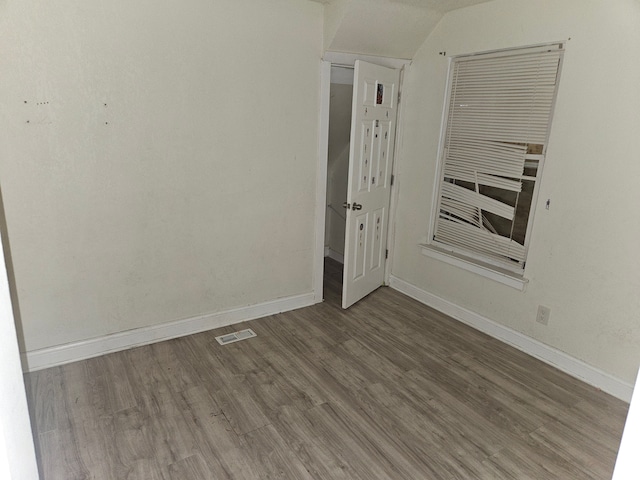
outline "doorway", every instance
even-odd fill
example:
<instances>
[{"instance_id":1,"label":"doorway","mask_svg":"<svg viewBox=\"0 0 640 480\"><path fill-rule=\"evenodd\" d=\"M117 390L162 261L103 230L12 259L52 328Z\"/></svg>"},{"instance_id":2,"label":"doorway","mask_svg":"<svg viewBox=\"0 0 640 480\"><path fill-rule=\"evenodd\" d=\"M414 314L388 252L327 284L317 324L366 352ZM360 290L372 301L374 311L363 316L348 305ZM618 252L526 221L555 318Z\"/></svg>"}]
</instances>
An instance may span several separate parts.
<instances>
[{"instance_id":1,"label":"doorway","mask_svg":"<svg viewBox=\"0 0 640 480\"><path fill-rule=\"evenodd\" d=\"M350 63L324 62L321 121L320 161L323 155L323 137L325 164L318 167L326 184L321 186L324 191L324 210L318 218L322 219L317 238L322 241L324 257L341 264L347 261L343 282L342 307L347 308L386 282L386 259L392 177L391 167L395 153L395 145L400 78L400 70L407 62L400 60L353 56ZM321 258L318 274L324 271L325 261ZM355 77L357 88L353 86Z\"/></svg>"},{"instance_id":2,"label":"doorway","mask_svg":"<svg viewBox=\"0 0 640 480\"><path fill-rule=\"evenodd\" d=\"M346 214L344 206L347 199L351 120L353 89L353 68L346 66L331 66L330 102L329 109L329 131L327 165L327 207L325 223L325 256L344 264L344 247Z\"/></svg>"},{"instance_id":3,"label":"doorway","mask_svg":"<svg viewBox=\"0 0 640 480\"><path fill-rule=\"evenodd\" d=\"M347 197L351 120L353 91L353 75L354 71L352 66L332 65L331 70L327 164L325 234L324 239L324 300L340 305L341 301L345 238L346 212L344 207Z\"/></svg>"}]
</instances>

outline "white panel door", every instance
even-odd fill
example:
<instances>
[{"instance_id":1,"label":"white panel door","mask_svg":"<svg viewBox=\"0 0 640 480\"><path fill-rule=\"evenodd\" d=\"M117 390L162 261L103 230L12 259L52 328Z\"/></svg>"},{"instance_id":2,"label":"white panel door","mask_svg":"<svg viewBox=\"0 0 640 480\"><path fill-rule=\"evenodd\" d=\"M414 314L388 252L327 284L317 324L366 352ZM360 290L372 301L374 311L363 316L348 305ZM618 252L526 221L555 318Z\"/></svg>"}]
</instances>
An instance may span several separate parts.
<instances>
[{"instance_id":1,"label":"white panel door","mask_svg":"<svg viewBox=\"0 0 640 480\"><path fill-rule=\"evenodd\" d=\"M399 71L357 60L355 64L349 165L343 283L342 307L347 308L383 284L391 185L391 176L395 136L399 75Z\"/></svg>"}]
</instances>

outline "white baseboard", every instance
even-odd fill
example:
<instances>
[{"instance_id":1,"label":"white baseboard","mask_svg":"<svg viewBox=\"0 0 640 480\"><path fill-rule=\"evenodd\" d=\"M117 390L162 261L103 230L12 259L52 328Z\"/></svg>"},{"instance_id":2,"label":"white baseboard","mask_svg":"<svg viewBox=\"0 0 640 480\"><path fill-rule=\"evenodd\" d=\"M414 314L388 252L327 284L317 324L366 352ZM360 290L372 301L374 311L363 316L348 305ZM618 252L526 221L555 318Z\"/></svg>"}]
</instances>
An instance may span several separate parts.
<instances>
[{"instance_id":1,"label":"white baseboard","mask_svg":"<svg viewBox=\"0 0 640 480\"><path fill-rule=\"evenodd\" d=\"M344 258L343 254L336 252L329 247L325 246L325 252L324 256L332 259L340 263L344 264Z\"/></svg>"},{"instance_id":2,"label":"white baseboard","mask_svg":"<svg viewBox=\"0 0 640 480\"><path fill-rule=\"evenodd\" d=\"M27 352L22 354L22 362L24 370L30 372L98 356L109 353L205 331L308 306L315 304L313 292L279 299L258 304L152 326L139 328L95 338Z\"/></svg>"},{"instance_id":3,"label":"white baseboard","mask_svg":"<svg viewBox=\"0 0 640 480\"><path fill-rule=\"evenodd\" d=\"M630 402L633 391L633 385L604 372L559 350L500 324L417 287L392 275L389 282L391 287L451 317L522 351L566 373L606 392L626 402Z\"/></svg>"}]
</instances>

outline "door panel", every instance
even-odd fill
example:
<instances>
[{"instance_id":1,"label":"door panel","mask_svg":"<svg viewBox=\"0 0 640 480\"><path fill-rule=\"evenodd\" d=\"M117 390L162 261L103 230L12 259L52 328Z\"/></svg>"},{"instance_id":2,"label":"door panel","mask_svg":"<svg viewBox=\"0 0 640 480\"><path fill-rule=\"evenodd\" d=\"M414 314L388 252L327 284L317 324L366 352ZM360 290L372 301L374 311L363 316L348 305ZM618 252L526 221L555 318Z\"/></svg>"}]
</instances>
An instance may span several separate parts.
<instances>
[{"instance_id":1,"label":"door panel","mask_svg":"<svg viewBox=\"0 0 640 480\"><path fill-rule=\"evenodd\" d=\"M370 264L369 266L370 270L374 270L382 266L384 258L384 255L382 233L384 229L384 214L386 209L382 208L374 212L372 218L372 227L373 231L372 236L372 243Z\"/></svg>"},{"instance_id":2,"label":"door panel","mask_svg":"<svg viewBox=\"0 0 640 480\"><path fill-rule=\"evenodd\" d=\"M354 91L352 107L352 115L346 224L342 307L347 308L383 284L387 234L388 212L391 186L390 182L395 136L399 71L356 60L354 76Z\"/></svg>"},{"instance_id":3,"label":"door panel","mask_svg":"<svg viewBox=\"0 0 640 480\"><path fill-rule=\"evenodd\" d=\"M363 121L361 129L361 145L360 154L358 158L359 177L358 180L358 192L360 193L368 191L369 187L369 179L371 176L371 163L373 146L374 144L372 140L374 125L374 121Z\"/></svg>"},{"instance_id":4,"label":"door panel","mask_svg":"<svg viewBox=\"0 0 640 480\"><path fill-rule=\"evenodd\" d=\"M368 235L366 235L368 228L368 219L369 213L364 213L366 214L358 215L355 219L357 233L354 237L353 253L354 255L354 263L355 267L353 273L353 277L354 281L357 281L364 277L366 270L366 255Z\"/></svg>"}]
</instances>

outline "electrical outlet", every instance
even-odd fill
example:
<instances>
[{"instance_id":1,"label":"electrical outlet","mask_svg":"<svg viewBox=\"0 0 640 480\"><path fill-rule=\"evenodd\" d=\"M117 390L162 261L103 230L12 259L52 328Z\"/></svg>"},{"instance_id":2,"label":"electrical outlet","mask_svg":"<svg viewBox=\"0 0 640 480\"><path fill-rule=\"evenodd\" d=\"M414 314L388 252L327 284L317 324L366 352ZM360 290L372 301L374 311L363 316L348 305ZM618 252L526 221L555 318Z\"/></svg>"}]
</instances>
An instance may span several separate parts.
<instances>
[{"instance_id":1,"label":"electrical outlet","mask_svg":"<svg viewBox=\"0 0 640 480\"><path fill-rule=\"evenodd\" d=\"M542 305L539 305L537 313L537 316L536 321L541 324L546 326L548 324L550 316L550 308Z\"/></svg>"}]
</instances>

